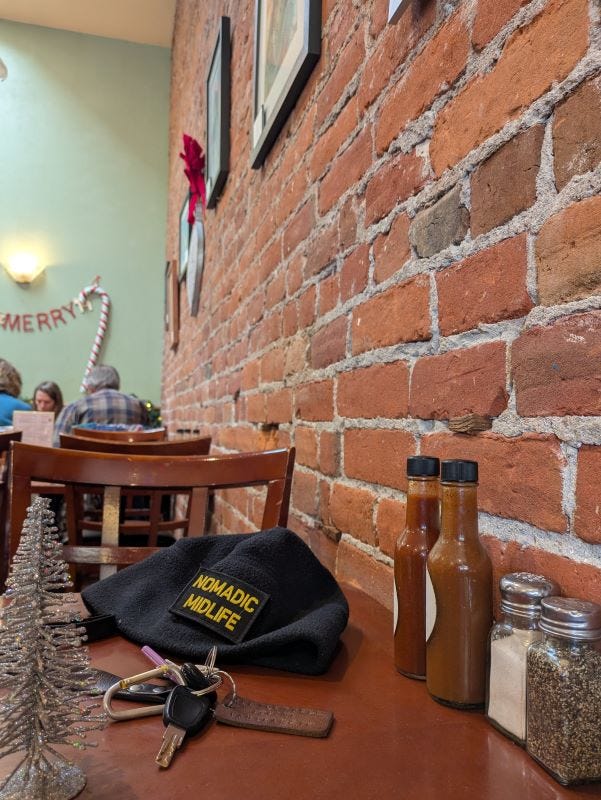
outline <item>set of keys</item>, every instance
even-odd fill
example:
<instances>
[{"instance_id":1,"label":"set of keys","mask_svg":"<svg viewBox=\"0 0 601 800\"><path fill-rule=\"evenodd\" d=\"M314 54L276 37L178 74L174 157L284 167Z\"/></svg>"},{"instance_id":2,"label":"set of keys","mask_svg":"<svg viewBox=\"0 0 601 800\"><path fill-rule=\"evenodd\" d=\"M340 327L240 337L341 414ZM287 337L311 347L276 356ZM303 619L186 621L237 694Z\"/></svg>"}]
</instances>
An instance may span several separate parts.
<instances>
[{"instance_id":1,"label":"set of keys","mask_svg":"<svg viewBox=\"0 0 601 800\"><path fill-rule=\"evenodd\" d=\"M157 665L155 669L114 682L104 694L103 705L108 716L115 721L120 721L162 714L165 731L155 762L163 769L168 768L185 738L199 734L212 718L225 724L261 730L316 737L327 737L333 721L331 712L314 709L290 707L257 702L239 696L232 676L215 666L217 650L212 648L205 663L201 665L186 663L181 666L163 658L150 648L144 647L143 652ZM112 707L112 698L125 696L129 699L150 698L153 704L130 710L117 710ZM154 677L168 678L175 686L168 688L142 682ZM217 703L217 690L225 680L229 681L230 689L225 698ZM157 700L164 699L164 705L156 705Z\"/></svg>"}]
</instances>

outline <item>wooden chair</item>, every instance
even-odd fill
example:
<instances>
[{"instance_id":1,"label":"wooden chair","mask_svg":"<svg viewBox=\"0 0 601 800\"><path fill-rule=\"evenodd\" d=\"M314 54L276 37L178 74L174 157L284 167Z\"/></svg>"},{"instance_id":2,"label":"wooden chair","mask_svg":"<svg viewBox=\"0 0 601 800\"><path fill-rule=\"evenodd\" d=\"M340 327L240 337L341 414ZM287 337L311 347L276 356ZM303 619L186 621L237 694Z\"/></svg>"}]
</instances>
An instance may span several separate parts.
<instances>
[{"instance_id":1,"label":"wooden chair","mask_svg":"<svg viewBox=\"0 0 601 800\"><path fill-rule=\"evenodd\" d=\"M16 441L20 442L22 437L22 431L9 431L0 433L0 544L3 553L6 543L7 491L7 482L6 455L10 448L11 442ZM6 575L4 563L0 567L0 582L3 588Z\"/></svg>"},{"instance_id":2,"label":"wooden chair","mask_svg":"<svg viewBox=\"0 0 601 800\"><path fill-rule=\"evenodd\" d=\"M167 432L165 428L161 428L136 431L104 430L82 426L74 426L71 433L76 436L82 436L91 439L98 439L106 441L125 442L139 442L164 441L167 437Z\"/></svg>"},{"instance_id":3,"label":"wooden chair","mask_svg":"<svg viewBox=\"0 0 601 800\"><path fill-rule=\"evenodd\" d=\"M12 557L17 548L32 489L32 480L65 484L67 515L73 512L73 488L104 487L104 500L101 543L98 547L69 544L64 547L66 561L75 564L101 564L101 578L115 571L117 566L134 563L157 551L157 547L119 547L119 525L118 512L121 489L163 490L171 494L197 489L225 489L260 486L267 486L261 525L262 530L287 523L295 452L293 448L254 453L219 456L183 456L167 457L126 455L55 449L14 443L11 450L10 500L8 556ZM198 536L205 531L191 531Z\"/></svg>"},{"instance_id":4,"label":"wooden chair","mask_svg":"<svg viewBox=\"0 0 601 800\"><path fill-rule=\"evenodd\" d=\"M153 535L151 519L155 522L157 535L173 536L174 531L182 529L181 519L190 519L190 505L192 501L192 492L188 491L178 496L163 491L142 493L124 489L121 506L119 534L124 537L136 537L136 544L146 543L154 546L158 543ZM175 456L195 456L208 455L211 443L211 437L192 438L172 441L142 441L134 442L60 434L60 448L93 452L116 453L126 455ZM74 512L67 521L69 537L73 544L84 544L90 533L99 535L102 528L101 515L85 513L84 494L91 494L89 489L85 492L73 490ZM193 526L197 528L204 523L208 498L207 490L195 489ZM69 531L69 524L75 525L75 532ZM155 521L152 515L158 511L159 519ZM176 509L176 497L181 498Z\"/></svg>"}]
</instances>

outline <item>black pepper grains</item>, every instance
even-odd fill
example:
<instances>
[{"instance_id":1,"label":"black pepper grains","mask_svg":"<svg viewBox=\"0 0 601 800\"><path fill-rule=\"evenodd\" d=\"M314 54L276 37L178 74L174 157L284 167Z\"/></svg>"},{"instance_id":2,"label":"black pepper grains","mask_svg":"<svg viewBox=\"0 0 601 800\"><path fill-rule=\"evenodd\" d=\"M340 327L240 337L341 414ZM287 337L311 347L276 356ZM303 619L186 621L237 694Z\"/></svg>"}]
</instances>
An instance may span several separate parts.
<instances>
[{"instance_id":1,"label":"black pepper grains","mask_svg":"<svg viewBox=\"0 0 601 800\"><path fill-rule=\"evenodd\" d=\"M527 751L561 783L566 785L588 781L601 780L601 606L577 600L556 597L543 600L540 627L543 632L543 640L529 647L527 659Z\"/></svg>"}]
</instances>

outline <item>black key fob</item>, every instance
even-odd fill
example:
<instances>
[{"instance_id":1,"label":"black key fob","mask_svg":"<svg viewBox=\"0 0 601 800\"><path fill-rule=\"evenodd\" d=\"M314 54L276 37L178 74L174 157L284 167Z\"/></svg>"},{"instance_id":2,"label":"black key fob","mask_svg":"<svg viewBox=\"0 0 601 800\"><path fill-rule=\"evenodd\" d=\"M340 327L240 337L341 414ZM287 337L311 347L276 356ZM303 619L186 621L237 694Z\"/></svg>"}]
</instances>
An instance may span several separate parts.
<instances>
[{"instance_id":1,"label":"black key fob","mask_svg":"<svg viewBox=\"0 0 601 800\"><path fill-rule=\"evenodd\" d=\"M216 682L205 676L197 666L189 662L185 662L180 668L181 675L185 682L186 686L194 691L210 688ZM206 696L212 705L214 704L217 696L215 691L207 692Z\"/></svg>"}]
</instances>

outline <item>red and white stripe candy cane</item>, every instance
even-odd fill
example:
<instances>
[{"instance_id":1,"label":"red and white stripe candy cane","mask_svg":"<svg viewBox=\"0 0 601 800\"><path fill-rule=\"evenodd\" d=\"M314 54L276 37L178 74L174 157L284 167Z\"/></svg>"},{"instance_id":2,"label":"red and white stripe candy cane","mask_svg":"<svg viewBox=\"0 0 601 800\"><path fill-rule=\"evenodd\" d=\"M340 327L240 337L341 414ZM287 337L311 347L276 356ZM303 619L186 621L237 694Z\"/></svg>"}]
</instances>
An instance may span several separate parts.
<instances>
[{"instance_id":1,"label":"red and white stripe candy cane","mask_svg":"<svg viewBox=\"0 0 601 800\"><path fill-rule=\"evenodd\" d=\"M101 304L100 317L98 327L91 350L80 388L82 392L86 392L86 379L91 369L96 365L108 325L110 306L110 299L108 293L99 286L97 282L94 283L82 289L76 300L82 310L86 304L89 306L88 296L95 294L99 295L101 299Z\"/></svg>"}]
</instances>

